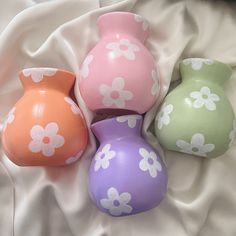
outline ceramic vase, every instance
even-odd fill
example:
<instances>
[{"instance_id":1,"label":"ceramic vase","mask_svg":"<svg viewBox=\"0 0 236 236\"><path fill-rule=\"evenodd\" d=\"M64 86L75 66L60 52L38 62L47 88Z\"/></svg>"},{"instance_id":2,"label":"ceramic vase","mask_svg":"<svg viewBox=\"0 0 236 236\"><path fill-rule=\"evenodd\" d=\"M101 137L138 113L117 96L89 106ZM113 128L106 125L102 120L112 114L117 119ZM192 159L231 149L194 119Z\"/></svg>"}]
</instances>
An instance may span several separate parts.
<instances>
[{"instance_id":1,"label":"ceramic vase","mask_svg":"<svg viewBox=\"0 0 236 236\"><path fill-rule=\"evenodd\" d=\"M167 95L156 117L155 124L155 132L162 146L167 149L203 157L212 158L220 156L226 152L233 141L234 137L234 124L235 116L231 105L224 92L223 87L225 83L231 76L231 68L227 65L215 60L200 58L190 58L183 60L180 64L180 70L182 78L182 83Z\"/></svg>"},{"instance_id":2,"label":"ceramic vase","mask_svg":"<svg viewBox=\"0 0 236 236\"><path fill-rule=\"evenodd\" d=\"M29 68L20 72L19 76L24 88L24 94L10 111L4 125L2 140L4 150L11 161L20 166L57 166L70 164L78 160L86 147L87 141L87 128L82 114L79 108L69 96L69 92L74 84L75 79L75 75L67 71L53 68Z\"/></svg>"},{"instance_id":3,"label":"ceramic vase","mask_svg":"<svg viewBox=\"0 0 236 236\"><path fill-rule=\"evenodd\" d=\"M142 116L138 115L125 115L97 122L92 125L92 130L100 142L100 146L95 155L91 164L89 175L89 190L91 198L98 208L102 211L113 216L124 216L146 211L157 206L166 194L167 186L167 177L166 168L160 157L146 141L140 136L142 121Z\"/></svg>"},{"instance_id":4,"label":"ceramic vase","mask_svg":"<svg viewBox=\"0 0 236 236\"><path fill-rule=\"evenodd\" d=\"M153 57L144 45L145 40L148 36L148 24L141 16L126 12L111 12L103 15L99 17L97 23L101 38L95 47L89 52L82 65L81 70L81 76L79 85L82 97L89 108L94 111L109 114L123 115L128 114L132 111L140 114L144 113L150 109L154 103L159 93L159 77L155 65Z\"/></svg>"}]
</instances>

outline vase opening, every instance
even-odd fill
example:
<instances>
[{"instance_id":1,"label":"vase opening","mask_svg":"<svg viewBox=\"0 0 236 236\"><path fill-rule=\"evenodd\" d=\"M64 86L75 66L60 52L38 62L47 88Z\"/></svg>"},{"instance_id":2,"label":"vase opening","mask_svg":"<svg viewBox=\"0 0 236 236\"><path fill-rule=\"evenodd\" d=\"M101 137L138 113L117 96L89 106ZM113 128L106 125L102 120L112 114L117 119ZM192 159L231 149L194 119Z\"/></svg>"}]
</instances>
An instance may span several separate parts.
<instances>
[{"instance_id":1,"label":"vase opening","mask_svg":"<svg viewBox=\"0 0 236 236\"><path fill-rule=\"evenodd\" d=\"M26 91L32 89L47 90L56 90L64 93L68 95L75 81L75 75L72 73L68 71L62 69L52 68L43 67L39 68L31 68L23 69L23 70L19 72L19 77L23 86Z\"/></svg>"},{"instance_id":2,"label":"vase opening","mask_svg":"<svg viewBox=\"0 0 236 236\"><path fill-rule=\"evenodd\" d=\"M230 78L232 74L232 70L229 65L223 63L219 61L205 58L187 58L180 62L180 71L183 82L186 81L194 79L197 80L204 80L209 81L222 85Z\"/></svg>"},{"instance_id":3,"label":"vase opening","mask_svg":"<svg viewBox=\"0 0 236 236\"><path fill-rule=\"evenodd\" d=\"M138 15L128 12L111 12L100 16L97 21L97 23L101 37L107 37L110 35L116 36L118 38L126 36L124 35L132 36L139 40L143 43L146 39L147 38L149 33L148 28L148 24L146 20L142 17Z\"/></svg>"},{"instance_id":4,"label":"vase opening","mask_svg":"<svg viewBox=\"0 0 236 236\"><path fill-rule=\"evenodd\" d=\"M141 136L142 120L143 120L141 115L134 114L136 115L128 115L118 116L103 120L94 123L90 126L92 131L99 141L102 142L105 140L109 140L109 141L113 139L125 137L130 136Z\"/></svg>"}]
</instances>

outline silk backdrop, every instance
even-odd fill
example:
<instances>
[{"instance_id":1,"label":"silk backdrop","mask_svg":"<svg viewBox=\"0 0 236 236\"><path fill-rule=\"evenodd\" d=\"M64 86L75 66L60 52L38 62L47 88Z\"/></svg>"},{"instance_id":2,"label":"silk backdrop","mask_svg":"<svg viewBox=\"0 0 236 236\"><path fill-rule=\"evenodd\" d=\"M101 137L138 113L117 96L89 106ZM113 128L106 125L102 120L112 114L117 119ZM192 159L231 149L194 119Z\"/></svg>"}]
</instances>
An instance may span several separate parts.
<instances>
[{"instance_id":1,"label":"silk backdrop","mask_svg":"<svg viewBox=\"0 0 236 236\"><path fill-rule=\"evenodd\" d=\"M9 0L1 2L0 17L0 119L1 123L8 111L22 94L23 90L16 75L20 69L30 67L55 67L67 69L78 75L80 65L89 49L100 39L96 27L96 20L99 15L112 11L130 11L143 15L148 21L151 28L150 36L146 44L153 55L160 68L162 92L154 107L146 114L142 132L147 141L155 147L162 155L167 165L169 178L167 195L159 207L144 213L133 216L120 218L114 218L100 212L90 201L87 188L88 170L92 156L96 149L95 140L91 132L89 146L80 161L69 167L59 168L19 167L10 162L1 150L0 171L0 236L11 236L118 236L145 235L152 236L156 235L163 236L236 236L236 230L235 218L236 214L236 148L235 144L225 155L213 160L208 160L167 151L162 151L157 141L148 129L156 113L158 106L168 90L171 81L179 79L178 64L179 60L186 57L207 57L220 60L231 65L234 71L232 79L228 81L225 88L228 97L236 111L236 49L235 45L236 35L236 20L235 15L236 5L222 1L174 0L76 0L58 1ZM77 89L75 95L89 125L95 115L87 109Z\"/></svg>"}]
</instances>

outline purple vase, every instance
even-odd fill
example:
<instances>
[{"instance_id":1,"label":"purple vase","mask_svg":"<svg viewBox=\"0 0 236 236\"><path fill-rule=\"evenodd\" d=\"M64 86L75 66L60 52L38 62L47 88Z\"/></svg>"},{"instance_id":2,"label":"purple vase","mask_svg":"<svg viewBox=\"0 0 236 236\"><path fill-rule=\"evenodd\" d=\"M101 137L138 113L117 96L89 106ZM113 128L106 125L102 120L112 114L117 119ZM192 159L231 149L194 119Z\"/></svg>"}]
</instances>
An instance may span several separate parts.
<instances>
[{"instance_id":1,"label":"purple vase","mask_svg":"<svg viewBox=\"0 0 236 236\"><path fill-rule=\"evenodd\" d=\"M91 164L89 175L89 189L90 195L93 201L100 210L113 216L123 216L140 213L148 210L157 206L166 194L167 186L167 174L165 165L157 153L153 149L141 136L142 115L126 115L105 120L95 123L90 127L100 142L100 146L95 155Z\"/></svg>"}]
</instances>

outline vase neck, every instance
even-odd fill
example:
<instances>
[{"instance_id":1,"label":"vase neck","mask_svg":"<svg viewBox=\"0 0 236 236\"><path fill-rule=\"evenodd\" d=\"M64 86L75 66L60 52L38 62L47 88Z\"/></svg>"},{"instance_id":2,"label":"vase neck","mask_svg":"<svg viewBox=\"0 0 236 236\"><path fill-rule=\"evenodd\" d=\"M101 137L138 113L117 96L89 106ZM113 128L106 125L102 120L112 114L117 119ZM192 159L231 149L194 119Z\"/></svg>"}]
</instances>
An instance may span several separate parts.
<instances>
[{"instance_id":1,"label":"vase neck","mask_svg":"<svg viewBox=\"0 0 236 236\"><path fill-rule=\"evenodd\" d=\"M32 89L41 91L54 90L61 92L68 95L75 81L75 75L72 73L65 70L58 69L54 68L28 68L30 69L26 69L22 70L19 74L19 77L23 86L25 91L32 90Z\"/></svg>"},{"instance_id":2,"label":"vase neck","mask_svg":"<svg viewBox=\"0 0 236 236\"><path fill-rule=\"evenodd\" d=\"M180 70L182 81L185 82L192 80L199 80L214 83L223 86L225 82L229 79L232 74L232 72L231 68L227 65L221 62L214 60L202 58L190 58L183 60L180 64Z\"/></svg>"},{"instance_id":3,"label":"vase neck","mask_svg":"<svg viewBox=\"0 0 236 236\"><path fill-rule=\"evenodd\" d=\"M109 119L100 121L95 123L91 125L91 129L95 136L96 136L100 143L106 141L116 139L118 139L129 136L141 136L142 116L140 115L128 115L126 116L122 116L116 117Z\"/></svg>"},{"instance_id":4,"label":"vase neck","mask_svg":"<svg viewBox=\"0 0 236 236\"><path fill-rule=\"evenodd\" d=\"M113 37L120 38L125 36L129 37L133 37L140 41L144 43L149 33L148 28L148 24L145 19L144 19L140 16L132 13L126 12L113 12L102 15L98 18L97 23L99 30L100 34L102 38L107 37Z\"/></svg>"}]
</instances>

